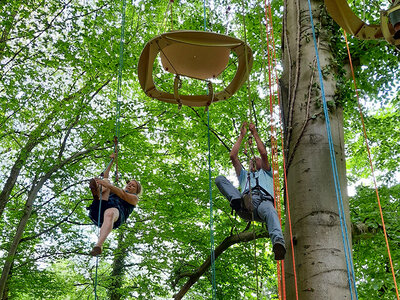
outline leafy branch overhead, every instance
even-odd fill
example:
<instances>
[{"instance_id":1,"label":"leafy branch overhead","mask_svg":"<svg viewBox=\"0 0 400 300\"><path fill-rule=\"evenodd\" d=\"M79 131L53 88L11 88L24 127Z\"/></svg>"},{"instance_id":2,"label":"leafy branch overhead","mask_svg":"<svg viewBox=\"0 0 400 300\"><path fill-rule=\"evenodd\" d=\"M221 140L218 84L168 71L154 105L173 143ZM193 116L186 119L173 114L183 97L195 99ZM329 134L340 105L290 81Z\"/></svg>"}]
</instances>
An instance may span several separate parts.
<instances>
[{"instance_id":1,"label":"leafy branch overhead","mask_svg":"<svg viewBox=\"0 0 400 300\"><path fill-rule=\"evenodd\" d=\"M257 223L249 228L244 221L232 217L229 203L218 191L213 181L220 173L235 180L229 153L239 133L242 122L253 119L263 141L270 145L275 137L279 147L279 173L283 176L283 152L286 158L289 199L282 181L282 223L288 230L287 210L290 203L296 251L300 271L318 261L316 252L323 250L304 241L310 236L315 243L325 244L340 239L340 235L315 234L316 230L333 230L338 214L333 207L323 207L334 199L329 160L317 160L324 147L325 123L307 1L272 1L271 10L281 105L283 119L276 137L271 134L268 50L264 2L212 1L204 6L203 1L158 1L141 0L127 3L121 89L118 170L121 180L117 185L123 187L125 179L135 178L143 184L144 194L126 225L112 233L104 248L99 267L98 297L102 299L211 298L209 196L211 191L213 206L217 291L217 299L256 299L257 287L262 298L278 299L276 267L266 230ZM14 1L1 1L0 18L0 253L2 299L93 299L94 261L87 255L96 239L96 229L86 214L92 197L87 182L105 169L112 149L116 126L118 75L122 1L97 0L93 1ZM317 42L322 58L323 81L328 85L329 114L334 117L335 148L340 166L342 186L348 185L351 228L355 269L360 298L393 299L394 290L379 212L371 179L354 90L350 77L346 46L340 29L327 14L321 1L312 1ZM146 96L138 82L137 63L145 44L160 33L175 30L204 30L204 12L207 30L246 40L255 55L248 88L246 83L231 99L212 104L209 109L210 123L211 178L209 183L207 113L204 108L182 107L153 100ZM380 194L394 267L398 271L400 258L399 237L400 103L398 90L399 52L385 42L360 40L348 37ZM378 19L377 6L387 5L381 0L366 7L361 0L350 2L351 8L371 24ZM157 65L155 82L162 89L173 91L173 76ZM184 78L182 91L207 93L207 84ZM237 68L237 57L232 57L226 72L215 80L215 86L226 84ZM243 145L239 154L241 161L248 165ZM291 272L291 262L285 261L286 274ZM315 275L309 272L298 279L301 285L306 277ZM286 284L290 289L293 276L289 273ZM312 293L305 287L298 290L308 295ZM286 241L289 250L291 240L287 232ZM328 253L319 259L331 261ZM279 117L277 105L273 112Z\"/></svg>"}]
</instances>

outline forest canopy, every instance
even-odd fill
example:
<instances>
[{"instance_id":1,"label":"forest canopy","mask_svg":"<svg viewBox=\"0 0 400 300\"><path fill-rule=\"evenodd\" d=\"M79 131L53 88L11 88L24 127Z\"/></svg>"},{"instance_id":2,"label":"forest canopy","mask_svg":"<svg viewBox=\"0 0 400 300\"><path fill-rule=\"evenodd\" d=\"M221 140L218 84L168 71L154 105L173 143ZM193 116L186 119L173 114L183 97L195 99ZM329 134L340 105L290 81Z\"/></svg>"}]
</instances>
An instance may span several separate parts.
<instances>
[{"instance_id":1,"label":"forest canopy","mask_svg":"<svg viewBox=\"0 0 400 300\"><path fill-rule=\"evenodd\" d=\"M144 192L137 207L125 226L111 233L99 263L97 292L99 299L171 299L210 256L210 218L209 195L212 195L215 248L225 242L231 243L217 258L215 266L218 299L257 299L258 292L264 299L278 299L276 266L265 226L257 222L249 229L246 222L232 215L228 202L218 191L212 180L220 174L235 177L228 155L244 121L253 120L268 150L272 143L269 98L264 2L252 1L203 1L127 1L126 8L123 62L120 66L120 45L122 13L122 1L95 0L1 1L0 78L0 265L7 278L3 299L94 299L95 259L88 254L96 239L96 228L88 218L86 209L93 199L87 184L106 167L114 146L118 81L118 67L122 67L121 80L119 150L118 159L119 187L133 176L142 183ZM138 60L146 43L157 35L172 30L207 30L246 40L253 52L254 62L248 82L231 98L211 105L208 112L203 108L173 105L149 98L139 86L137 71ZM342 108L354 267L360 299L393 299L394 285L361 122L342 30L328 16L319 0L314 9L320 11L321 22L334 36L329 47L335 58L323 72L334 72L337 89L333 106ZM394 267L398 274L400 267L400 139L399 50L382 40L361 40L348 36L364 120ZM286 13L283 1L272 1L271 7L278 77L282 71L282 19ZM208 268L187 293L187 299L211 299L212 272ZM371 23L378 21L379 7L385 7L387 1L373 1L368 6L357 0L350 5L355 12ZM156 84L165 90L172 89L173 77L156 68ZM202 91L207 94L207 84L187 79L182 86L186 93ZM217 87L233 76L235 58L216 83ZM282 150L279 145L279 166L283 165ZM210 167L208 159L208 138L210 138ZM241 159L247 164L247 157L241 152ZM285 202L282 196L283 217L285 213ZM278 146L283 138L279 132ZM282 195L284 184L281 176Z\"/></svg>"}]
</instances>

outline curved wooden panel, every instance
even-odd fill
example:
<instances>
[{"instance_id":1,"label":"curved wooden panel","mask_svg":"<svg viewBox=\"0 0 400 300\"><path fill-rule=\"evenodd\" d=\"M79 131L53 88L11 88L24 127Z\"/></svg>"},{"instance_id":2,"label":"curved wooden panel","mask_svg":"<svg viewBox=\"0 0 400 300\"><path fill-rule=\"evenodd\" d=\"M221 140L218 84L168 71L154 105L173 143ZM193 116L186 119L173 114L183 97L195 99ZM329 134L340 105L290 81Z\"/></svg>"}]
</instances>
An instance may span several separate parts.
<instances>
[{"instance_id":1,"label":"curved wooden panel","mask_svg":"<svg viewBox=\"0 0 400 300\"><path fill-rule=\"evenodd\" d=\"M355 36L360 39L378 39L383 37L380 25L369 25L364 22L356 16L352 10L349 6L347 0L325 0L325 4L328 12L335 22L347 32Z\"/></svg>"},{"instance_id":2,"label":"curved wooden panel","mask_svg":"<svg viewBox=\"0 0 400 300\"><path fill-rule=\"evenodd\" d=\"M175 74L203 80L217 77L226 67L229 61L229 57L231 52L235 53L238 58L238 65L236 73L229 85L221 91L215 94L213 102L224 100L232 96L241 86L247 78L252 67L253 58L251 48L241 40L228 36L209 32L197 31L177 31L173 32L165 33L154 38L147 43L140 56L138 66L138 75L140 84L142 88L148 96L166 102L186 105L191 106L205 106L209 104L211 98L207 95L178 95L179 101L176 100L177 95L158 90L153 80L153 66L158 53L160 54L163 66L168 72Z\"/></svg>"}]
</instances>

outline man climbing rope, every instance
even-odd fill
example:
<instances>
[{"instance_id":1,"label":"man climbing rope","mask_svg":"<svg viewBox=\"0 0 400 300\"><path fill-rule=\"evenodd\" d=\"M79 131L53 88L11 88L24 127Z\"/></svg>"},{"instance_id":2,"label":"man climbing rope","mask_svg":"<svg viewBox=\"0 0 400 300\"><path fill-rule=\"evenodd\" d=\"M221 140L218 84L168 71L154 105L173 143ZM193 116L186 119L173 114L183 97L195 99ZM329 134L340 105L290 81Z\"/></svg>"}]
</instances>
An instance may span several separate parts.
<instances>
[{"instance_id":1,"label":"man climbing rope","mask_svg":"<svg viewBox=\"0 0 400 300\"><path fill-rule=\"evenodd\" d=\"M236 172L242 194L234 187L232 183L223 176L218 176L215 180L217 186L220 191L230 202L231 207L237 211L243 210L245 201L244 198L251 199L250 205L252 205L253 217L255 221L265 222L267 224L269 235L273 245L273 251L275 256L275 260L283 260L286 252L284 240L278 216L274 206L274 199L272 195L274 194L272 173L266 149L258 134L254 124L249 123L249 129L255 140L260 157L253 158L250 163L250 173L245 170L239 160L238 155L241 143L247 131L247 124L245 121L241 128L240 134L230 153L230 158Z\"/></svg>"},{"instance_id":2,"label":"man climbing rope","mask_svg":"<svg viewBox=\"0 0 400 300\"><path fill-rule=\"evenodd\" d=\"M136 180L127 181L127 183L124 189L115 186L110 183L108 178L111 167L116 157L115 152L110 156L112 160L104 172L103 179L91 179L89 186L93 196L93 201L89 208L89 216L95 225L100 226L100 234L97 242L90 253L91 256L96 256L102 253L102 245L113 228L117 228L125 222L136 206L139 200L138 196L142 193L142 188L140 183ZM99 200L100 190L101 192L101 201ZM100 220L98 220L99 214L100 216Z\"/></svg>"}]
</instances>

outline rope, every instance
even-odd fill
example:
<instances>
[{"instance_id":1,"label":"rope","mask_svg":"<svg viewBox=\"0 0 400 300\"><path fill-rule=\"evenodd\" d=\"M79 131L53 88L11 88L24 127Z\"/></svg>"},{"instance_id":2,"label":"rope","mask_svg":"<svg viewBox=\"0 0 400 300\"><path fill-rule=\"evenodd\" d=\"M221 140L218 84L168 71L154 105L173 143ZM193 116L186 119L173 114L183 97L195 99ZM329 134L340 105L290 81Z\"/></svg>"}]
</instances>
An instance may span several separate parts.
<instances>
[{"instance_id":1,"label":"rope","mask_svg":"<svg viewBox=\"0 0 400 300\"><path fill-rule=\"evenodd\" d=\"M213 218L213 212L212 191L212 186L211 181L212 183L211 172L211 160L210 139L210 117L209 110L207 110L207 116L208 138L208 164L209 170L208 168L209 178L209 194L210 216L210 234L211 252L211 256L212 278L212 299L216 299L216 289L215 268L215 252L214 239Z\"/></svg>"},{"instance_id":2,"label":"rope","mask_svg":"<svg viewBox=\"0 0 400 300\"><path fill-rule=\"evenodd\" d=\"M97 300L98 299L97 294L98 273L99 257L100 256L96 256L96 260L95 277L94 290L95 296L95 300ZM97 235L99 235L100 229L100 225L101 209L102 197L101 199L102 192L102 188L100 185L99 196L99 207L98 218L98 222Z\"/></svg>"},{"instance_id":3,"label":"rope","mask_svg":"<svg viewBox=\"0 0 400 300\"><path fill-rule=\"evenodd\" d=\"M274 62L274 56L276 60L275 46L273 30L272 17L270 3L265 1L265 8L266 30L268 58L268 71L270 104L271 126L271 158L274 172L273 177L274 183L275 203L280 222L281 222L281 207L280 192L281 194L278 158L278 146L276 137L277 135L276 127L274 125L274 103L278 102L278 106L280 107L280 97L278 89L272 90L274 83L277 88L278 86L278 78L276 68ZM279 261L277 265L279 296L280 299L286 299L286 289L285 274L284 261ZM296 299L298 299L297 284L297 280L295 268L294 251L291 227L290 212L288 216L290 230L289 230L292 249L292 259L295 284ZM285 188L286 188L286 195L288 195L287 190L286 169L284 151L282 151L283 155ZM275 75L275 83L270 74ZM272 43L273 54L272 55L270 49ZM281 139L282 149L284 149L283 144L283 139ZM282 128L280 125L280 133L282 137ZM278 101L275 100L275 94L278 99ZM282 125L281 118L280 121Z\"/></svg>"},{"instance_id":4,"label":"rope","mask_svg":"<svg viewBox=\"0 0 400 300\"><path fill-rule=\"evenodd\" d=\"M283 139L281 138L281 142L283 161L283 171L284 177L285 191L287 211L287 216L289 228L290 243L291 247L292 262L292 266L294 278L294 283L296 299L299 299L298 293L297 278L296 265L294 252L294 248L292 227L290 209L290 200L288 192L287 180L286 163L285 151ZM270 1L268 0L268 6L265 0L265 8L266 26L269 25L271 36L273 51L273 58L269 58L269 62L272 60L276 61L276 50L273 29L272 17L271 6ZM282 115L280 112L279 116L280 126L280 134L282 138L283 135L282 119ZM277 70L276 69L276 62L274 69L275 77L275 83L277 87L279 86ZM281 106L279 88L276 91L277 95L277 99L279 110ZM286 291L284 287L283 292L284 299L286 297ZM285 276L283 276L283 284L285 287ZM274 83L270 82L270 86ZM284 275L284 267L282 272ZM268 8L268 15L267 12L267 6ZM268 29L267 27L267 32L269 32Z\"/></svg>"},{"instance_id":5,"label":"rope","mask_svg":"<svg viewBox=\"0 0 400 300\"><path fill-rule=\"evenodd\" d=\"M332 168L335 188L340 220L341 230L344 247L347 271L348 277L349 287L351 299L353 299L353 294L352 285L354 285L354 291L357 300L358 298L357 290L354 275L354 268L352 263L351 250L349 243L348 236L347 227L344 213L343 202L343 198L342 200L340 185L334 149L329 116L325 95L322 73L320 63L315 31L313 20L312 11L310 0L308 0L309 12L312 31L313 35L313 39L316 56L319 78L321 88L321 92L323 103L323 107L328 139L330 154Z\"/></svg>"},{"instance_id":6,"label":"rope","mask_svg":"<svg viewBox=\"0 0 400 300\"><path fill-rule=\"evenodd\" d=\"M248 54L247 47L245 47L244 56L245 54L246 60L245 58L246 64L246 73L249 75L246 81L247 85L248 104L249 108L249 116L248 118L251 124L253 122L252 117L252 104L251 97L250 78L248 62ZM259 282L258 270L257 249L257 243L256 239L253 240L254 248L254 260L256 279L256 287L257 299L259 299L259 287L260 283ZM244 43L247 44L247 34L245 14L243 12L242 16L243 24L244 39ZM249 161L248 181L249 185L249 195L252 202L252 197L250 179L250 170L251 166ZM252 146L251 139L248 140L250 150L252 154L253 159L255 159L254 150L253 152ZM252 213L252 222L254 237L255 235L255 231L254 210ZM243 0L242 1L242 8L245 9L245 4Z\"/></svg>"},{"instance_id":7,"label":"rope","mask_svg":"<svg viewBox=\"0 0 400 300\"><path fill-rule=\"evenodd\" d=\"M297 276L294 249L292 228L291 221L289 196L288 192L286 166L286 161L284 147L283 139L281 137L281 142L283 161L283 168L285 189L287 212L287 214L289 229L290 240L292 252L292 263L294 278L294 282L296 298L298 300ZM265 0L265 8L266 26L269 25L270 26L267 30L270 28L271 33L271 37L273 49L273 58L276 62L276 52L272 20L271 5L269 0L268 1L268 5ZM277 71L275 66L274 70L275 76L275 81L277 88L279 85ZM279 114L280 118L280 135L283 136L282 119L282 114ZM279 109L281 107L280 100L280 96L279 89L275 92L277 93L278 105ZM270 81L269 84L270 86L274 83ZM267 12L267 5L268 7L269 18ZM285 292L284 288L284 297L286 297ZM283 276L283 280L285 280L285 276ZM268 47L268 54L269 52L269 45ZM269 57L269 63L271 60Z\"/></svg>"},{"instance_id":8,"label":"rope","mask_svg":"<svg viewBox=\"0 0 400 300\"><path fill-rule=\"evenodd\" d=\"M171 31L173 31L173 5L172 5L174 2L174 0L170 0L170 3L172 3L170 6L171 21Z\"/></svg>"},{"instance_id":9,"label":"rope","mask_svg":"<svg viewBox=\"0 0 400 300\"><path fill-rule=\"evenodd\" d=\"M214 238L213 215L212 189L211 159L210 132L210 114L207 106L207 117L208 139L208 162L209 184L209 195L210 217L210 244L211 252L210 257L211 261L212 289L212 300L216 299L216 287L215 264L215 251ZM207 29L206 24L206 5L205 0L203 1L204 23L204 31L208 30Z\"/></svg>"},{"instance_id":10,"label":"rope","mask_svg":"<svg viewBox=\"0 0 400 300\"><path fill-rule=\"evenodd\" d=\"M165 29L164 29L167 18L167 14L170 8L170 7L174 1L172 0L170 0L168 3L167 7L165 11L163 19L160 26L159 26L158 31L158 35L162 32L160 31L165 31ZM172 14L171 16L171 24L172 22ZM172 13L172 7L171 9L171 15Z\"/></svg>"},{"instance_id":11,"label":"rope","mask_svg":"<svg viewBox=\"0 0 400 300\"><path fill-rule=\"evenodd\" d=\"M114 148L114 153L118 153L118 142L120 134L120 100L121 96L122 76L123 61L124 43L125 24L126 4L126 0L123 0L122 10L121 33L120 41L119 58L118 74L117 93L116 114L115 125ZM98 300L97 293L98 273L99 257L100 256L96 256L96 262L95 281L94 286L95 300ZM102 201L102 188L100 185L99 196L99 201L98 224L98 236L100 229L101 205ZM118 180L118 173L117 156L116 159L116 169L115 173L116 183ZM109 167L113 160L111 160L105 170Z\"/></svg>"},{"instance_id":12,"label":"rope","mask_svg":"<svg viewBox=\"0 0 400 300\"><path fill-rule=\"evenodd\" d=\"M248 165L247 180L244 190L246 190L247 184L249 189L248 193L250 200L251 204L252 202L252 198L251 177L251 166L255 164L255 155L252 146L252 136L250 136L245 144L245 148L244 152L246 156L248 156L249 161ZM251 222L253 229L253 233L254 237L253 241L254 247L254 262L256 278L256 286L257 300L259 299L259 289L258 268L258 263L256 251L257 249L257 243L255 237L255 221L254 216L255 212L254 208L251 212L252 217ZM247 155L247 144L251 154L252 155Z\"/></svg>"},{"instance_id":13,"label":"rope","mask_svg":"<svg viewBox=\"0 0 400 300\"><path fill-rule=\"evenodd\" d=\"M359 97L355 76L349 46L346 31L344 31L344 35L349 59L350 67L352 75L354 87L356 94L357 102L363 130L364 138L368 154L369 162L370 166L376 194L378 205L380 213L385 240L392 274L396 292L397 299L399 300L399 294L396 279L395 273L391 256L385 224L381 205L380 198L377 185L370 151L364 118L361 107Z\"/></svg>"},{"instance_id":14,"label":"rope","mask_svg":"<svg viewBox=\"0 0 400 300\"><path fill-rule=\"evenodd\" d=\"M246 59L245 58L246 66L246 72L248 75L248 77L246 81L247 83L248 104L249 106L249 119L252 124L252 119L251 106L252 102L251 101L250 79L249 69L248 64L248 54L247 47L245 47L245 51L244 52ZM245 15L244 12L242 15L243 23L244 41L246 45L247 43L247 33L246 26ZM245 5L244 0L242 0L242 6L244 10Z\"/></svg>"},{"instance_id":15,"label":"rope","mask_svg":"<svg viewBox=\"0 0 400 300\"><path fill-rule=\"evenodd\" d=\"M125 32L125 22L126 4L126 0L123 0L121 28L120 46L119 57L118 76L117 93L116 113L115 128L115 147L114 152L117 153L118 151L118 142L120 135L120 118L121 96L122 78L123 60L124 46L125 36L124 38ZM116 170L116 178L117 176L117 168Z\"/></svg>"}]
</instances>

